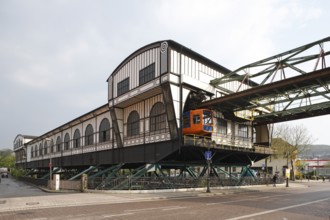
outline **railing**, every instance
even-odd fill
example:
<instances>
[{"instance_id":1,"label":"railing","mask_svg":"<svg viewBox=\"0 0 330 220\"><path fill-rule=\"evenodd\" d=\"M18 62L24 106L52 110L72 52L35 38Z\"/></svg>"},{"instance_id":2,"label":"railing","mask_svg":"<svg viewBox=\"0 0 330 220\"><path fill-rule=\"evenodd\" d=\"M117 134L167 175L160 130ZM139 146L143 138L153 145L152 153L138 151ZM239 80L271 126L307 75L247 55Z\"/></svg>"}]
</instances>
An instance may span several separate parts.
<instances>
[{"instance_id":1,"label":"railing","mask_svg":"<svg viewBox=\"0 0 330 220\"><path fill-rule=\"evenodd\" d=\"M60 189L65 190L74 190L78 191L81 190L81 180L60 180ZM18 180L25 182L41 187L45 187L45 188L49 187L49 179L43 179L27 177L19 177Z\"/></svg>"},{"instance_id":2,"label":"railing","mask_svg":"<svg viewBox=\"0 0 330 220\"><path fill-rule=\"evenodd\" d=\"M136 179L132 179L129 177L119 177L117 178L109 178L106 182L101 178L95 178L88 182L88 189L109 190L114 189L120 185L122 190L142 190L165 189L195 188L207 187L207 177L200 178L184 177L143 177ZM228 178L210 177L210 186L213 187L238 186L251 185L265 185L272 184L272 177L264 178L244 177L237 179L232 178ZM281 177L277 179L277 183L284 183L284 178ZM103 180L104 184L100 186Z\"/></svg>"},{"instance_id":3,"label":"railing","mask_svg":"<svg viewBox=\"0 0 330 220\"><path fill-rule=\"evenodd\" d=\"M124 136L123 138L124 144L125 146L129 146L137 144L141 144L148 143L163 141L171 139L170 138L170 134L168 129L163 129L161 130L143 133L138 135L135 135L130 137Z\"/></svg>"},{"instance_id":4,"label":"railing","mask_svg":"<svg viewBox=\"0 0 330 220\"><path fill-rule=\"evenodd\" d=\"M195 135L191 134L193 135L184 135L184 145L188 145L210 147L215 147L215 145L216 145L214 141L212 141L211 137Z\"/></svg>"},{"instance_id":5,"label":"railing","mask_svg":"<svg viewBox=\"0 0 330 220\"><path fill-rule=\"evenodd\" d=\"M31 158L31 161L35 161L40 160L53 158L65 156L69 156L78 154L82 154L92 152L100 151L114 148L113 143L113 139L111 139L109 140L104 142L100 142L88 145L84 145L76 148L71 148L64 150L66 149L61 149L61 151L56 151L56 152L39 155L35 156Z\"/></svg>"},{"instance_id":6,"label":"railing","mask_svg":"<svg viewBox=\"0 0 330 220\"><path fill-rule=\"evenodd\" d=\"M184 145L189 146L196 146L210 148L223 149L227 150L242 151L251 151L255 152L268 154L272 154L274 152L269 148L265 147L261 145L256 145L252 147L248 147L232 145L228 144L229 145L222 144L218 144L210 137L201 136L195 135L184 135Z\"/></svg>"},{"instance_id":7,"label":"railing","mask_svg":"<svg viewBox=\"0 0 330 220\"><path fill-rule=\"evenodd\" d=\"M88 180L88 189L110 190L115 188L117 189L120 185L122 190L143 190L166 189L194 188L199 188L206 187L207 181L207 177L200 178L184 177L144 177L136 178L124 177L120 177L108 178L105 182L103 178L99 177ZM210 186L213 187L238 186L255 185L265 185L272 184L272 178L268 177L262 178L246 177L242 177L238 179L232 178L221 178L213 176L210 179ZM64 180L60 180L60 189L81 190L81 180L72 181ZM20 181L31 183L31 184L43 187L48 187L48 179L38 179L27 177L19 177ZM284 178L280 176L277 180L277 183L284 183Z\"/></svg>"}]
</instances>

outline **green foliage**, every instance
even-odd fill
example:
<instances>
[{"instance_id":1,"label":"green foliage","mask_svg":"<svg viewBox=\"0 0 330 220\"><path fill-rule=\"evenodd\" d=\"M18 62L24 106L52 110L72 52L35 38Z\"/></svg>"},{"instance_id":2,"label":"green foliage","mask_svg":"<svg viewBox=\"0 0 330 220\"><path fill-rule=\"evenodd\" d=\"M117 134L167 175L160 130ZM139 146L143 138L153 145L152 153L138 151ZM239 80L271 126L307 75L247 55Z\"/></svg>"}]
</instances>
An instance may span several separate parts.
<instances>
[{"instance_id":1,"label":"green foliage","mask_svg":"<svg viewBox=\"0 0 330 220\"><path fill-rule=\"evenodd\" d=\"M25 175L25 170L20 168L12 168L11 171L11 175L17 178L17 177L21 177Z\"/></svg>"},{"instance_id":2,"label":"green foliage","mask_svg":"<svg viewBox=\"0 0 330 220\"><path fill-rule=\"evenodd\" d=\"M1 150L0 153L0 167L14 168L15 166L15 157L12 152L11 150Z\"/></svg>"}]
</instances>

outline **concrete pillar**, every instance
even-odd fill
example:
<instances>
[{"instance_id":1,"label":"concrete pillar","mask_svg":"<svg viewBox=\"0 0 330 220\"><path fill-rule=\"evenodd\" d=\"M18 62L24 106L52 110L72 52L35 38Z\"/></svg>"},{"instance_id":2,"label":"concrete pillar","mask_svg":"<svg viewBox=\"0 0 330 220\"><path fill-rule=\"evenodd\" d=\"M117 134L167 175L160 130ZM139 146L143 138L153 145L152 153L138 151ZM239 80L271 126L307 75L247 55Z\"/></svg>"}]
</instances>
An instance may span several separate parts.
<instances>
[{"instance_id":1,"label":"concrete pillar","mask_svg":"<svg viewBox=\"0 0 330 220\"><path fill-rule=\"evenodd\" d=\"M87 174L83 174L81 177L81 191L83 192L87 189L88 183L88 178Z\"/></svg>"},{"instance_id":2,"label":"concrete pillar","mask_svg":"<svg viewBox=\"0 0 330 220\"><path fill-rule=\"evenodd\" d=\"M52 189L55 190L59 190L60 188L60 175L58 174L54 174L53 177L53 182L52 180L53 184L53 185Z\"/></svg>"}]
</instances>

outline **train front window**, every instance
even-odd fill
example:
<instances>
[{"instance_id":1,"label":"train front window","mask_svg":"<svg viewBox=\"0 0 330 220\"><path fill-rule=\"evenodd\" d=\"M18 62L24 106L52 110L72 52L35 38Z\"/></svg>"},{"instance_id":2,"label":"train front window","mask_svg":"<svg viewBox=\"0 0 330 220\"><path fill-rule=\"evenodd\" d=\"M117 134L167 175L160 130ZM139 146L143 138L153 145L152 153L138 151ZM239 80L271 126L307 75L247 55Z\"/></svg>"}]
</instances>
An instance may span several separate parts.
<instances>
[{"instance_id":1,"label":"train front window","mask_svg":"<svg viewBox=\"0 0 330 220\"><path fill-rule=\"evenodd\" d=\"M203 121L204 125L211 125L213 124L212 117L212 112L207 110L204 110L203 113Z\"/></svg>"},{"instance_id":2,"label":"train front window","mask_svg":"<svg viewBox=\"0 0 330 220\"><path fill-rule=\"evenodd\" d=\"M200 122L200 115L196 114L198 115L193 115L193 123L195 124L199 124Z\"/></svg>"}]
</instances>

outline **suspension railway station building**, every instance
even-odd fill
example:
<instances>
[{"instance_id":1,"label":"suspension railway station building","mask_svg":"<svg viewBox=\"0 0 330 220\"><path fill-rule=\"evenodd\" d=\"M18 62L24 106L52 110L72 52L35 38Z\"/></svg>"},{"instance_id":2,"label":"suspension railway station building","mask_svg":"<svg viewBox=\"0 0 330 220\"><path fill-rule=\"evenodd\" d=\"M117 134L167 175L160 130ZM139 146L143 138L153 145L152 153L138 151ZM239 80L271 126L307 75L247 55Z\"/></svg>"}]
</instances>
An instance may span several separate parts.
<instances>
[{"instance_id":1,"label":"suspension railway station building","mask_svg":"<svg viewBox=\"0 0 330 220\"><path fill-rule=\"evenodd\" d=\"M123 60L107 79L108 87L108 100L106 104L45 133L36 137L18 135L14 141L17 165L32 172L39 177L51 168L54 173L69 170L86 171L92 167L96 168L96 173L110 168L138 170L141 166L156 165L161 169L173 169L186 170L192 166L205 166L207 159L212 159L212 166L217 166L224 171L224 167L241 166L247 166L270 155L268 130L266 125L262 126L254 126L253 121L239 112L230 112L223 110L219 106L200 109L198 105L205 101L227 95L237 91L247 89L252 82L242 84L236 80L223 85L223 89L219 89L211 85L210 81L224 76L231 71L178 43L172 40L156 42L142 47ZM212 122L205 122L206 117L200 114L205 110L212 110L208 118ZM200 128L193 130L185 129L201 122L205 121ZM205 132L199 132L198 129L205 129L208 124L212 127ZM205 151L210 151L212 158L205 158Z\"/></svg>"}]
</instances>

